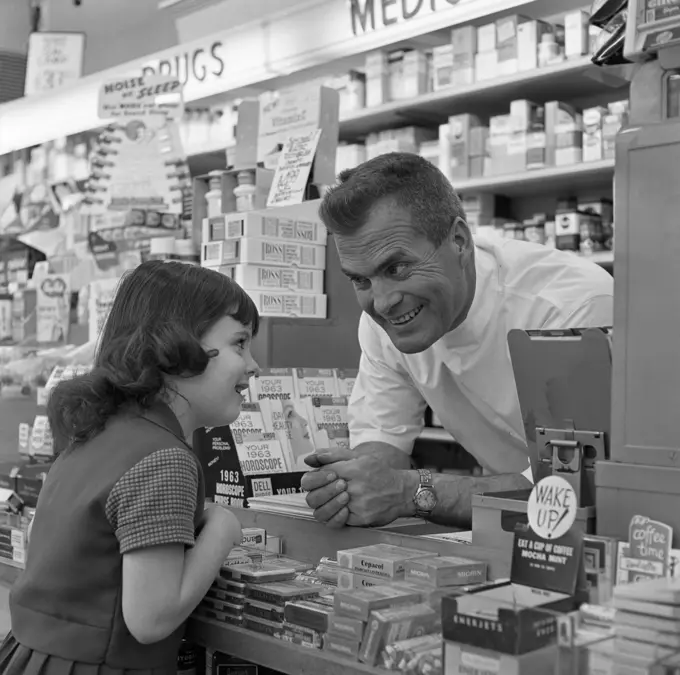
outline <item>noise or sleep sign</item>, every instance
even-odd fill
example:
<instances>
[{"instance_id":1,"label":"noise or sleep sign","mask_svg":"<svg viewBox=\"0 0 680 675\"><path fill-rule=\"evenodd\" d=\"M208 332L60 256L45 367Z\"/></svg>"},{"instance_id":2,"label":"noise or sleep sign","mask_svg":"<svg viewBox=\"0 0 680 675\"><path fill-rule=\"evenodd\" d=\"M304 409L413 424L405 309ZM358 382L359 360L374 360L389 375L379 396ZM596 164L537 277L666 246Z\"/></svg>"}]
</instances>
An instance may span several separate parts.
<instances>
[{"instance_id":1,"label":"noise or sleep sign","mask_svg":"<svg viewBox=\"0 0 680 675\"><path fill-rule=\"evenodd\" d=\"M544 539L558 539L566 534L571 528L576 518L578 505L576 493L570 484L565 480L557 476L548 476L535 485L528 500L528 518L529 526L536 535Z\"/></svg>"}]
</instances>

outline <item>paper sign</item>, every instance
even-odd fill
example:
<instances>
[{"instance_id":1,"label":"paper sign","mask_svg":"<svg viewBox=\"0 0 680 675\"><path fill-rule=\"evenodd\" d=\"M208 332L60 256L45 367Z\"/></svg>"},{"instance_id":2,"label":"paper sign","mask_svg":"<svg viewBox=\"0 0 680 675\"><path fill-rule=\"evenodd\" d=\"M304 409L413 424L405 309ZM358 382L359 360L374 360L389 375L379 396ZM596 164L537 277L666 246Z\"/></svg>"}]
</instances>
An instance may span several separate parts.
<instances>
[{"instance_id":1,"label":"paper sign","mask_svg":"<svg viewBox=\"0 0 680 675\"><path fill-rule=\"evenodd\" d=\"M280 156L267 203L268 207L298 204L303 201L305 190L322 130L317 129L308 133L290 136L286 140Z\"/></svg>"},{"instance_id":2,"label":"paper sign","mask_svg":"<svg viewBox=\"0 0 680 675\"><path fill-rule=\"evenodd\" d=\"M149 121L156 117L162 122L166 119L179 119L183 114L182 83L176 77L161 75L152 75L129 78L124 78L104 83L100 89L98 115L103 119L143 119Z\"/></svg>"},{"instance_id":3,"label":"paper sign","mask_svg":"<svg viewBox=\"0 0 680 675\"><path fill-rule=\"evenodd\" d=\"M70 282L68 276L53 274L43 278L37 289L36 308L37 330L37 341L43 343L66 342L68 335L70 312L70 303L71 297Z\"/></svg>"},{"instance_id":4,"label":"paper sign","mask_svg":"<svg viewBox=\"0 0 680 675\"><path fill-rule=\"evenodd\" d=\"M670 560L672 541L672 529L669 525L639 515L632 517L629 529L629 545L628 572L635 575L640 579L668 576L670 571Z\"/></svg>"},{"instance_id":5,"label":"paper sign","mask_svg":"<svg viewBox=\"0 0 680 675\"><path fill-rule=\"evenodd\" d=\"M25 96L46 93L68 85L77 80L82 76L85 42L85 34L80 33L38 32L30 34L26 69L25 90Z\"/></svg>"},{"instance_id":6,"label":"paper sign","mask_svg":"<svg viewBox=\"0 0 680 675\"><path fill-rule=\"evenodd\" d=\"M511 567L511 582L549 591L573 594L578 586L580 576L584 575L583 554L583 540L580 534L575 532L568 532L559 539L547 540L528 529L524 532L518 531L515 534Z\"/></svg>"},{"instance_id":7,"label":"paper sign","mask_svg":"<svg viewBox=\"0 0 680 675\"><path fill-rule=\"evenodd\" d=\"M575 520L577 512L577 498L574 490L568 482L557 476L548 476L535 485L528 500L528 521L533 532L545 539L556 539L561 537L569 531Z\"/></svg>"}]
</instances>

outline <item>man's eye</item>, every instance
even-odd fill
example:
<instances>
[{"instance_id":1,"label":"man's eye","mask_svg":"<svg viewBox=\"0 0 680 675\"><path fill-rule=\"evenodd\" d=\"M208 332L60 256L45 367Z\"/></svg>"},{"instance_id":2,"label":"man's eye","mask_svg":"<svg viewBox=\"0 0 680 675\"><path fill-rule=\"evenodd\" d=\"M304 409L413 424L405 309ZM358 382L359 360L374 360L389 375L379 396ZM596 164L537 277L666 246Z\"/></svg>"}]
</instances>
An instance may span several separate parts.
<instances>
[{"instance_id":1,"label":"man's eye","mask_svg":"<svg viewBox=\"0 0 680 675\"><path fill-rule=\"evenodd\" d=\"M395 263L389 267L387 271L390 276L397 276L407 271L408 267L408 263Z\"/></svg>"},{"instance_id":2,"label":"man's eye","mask_svg":"<svg viewBox=\"0 0 680 675\"><path fill-rule=\"evenodd\" d=\"M351 277L351 281L355 286L359 287L364 286L368 284L368 280L366 278L358 277Z\"/></svg>"}]
</instances>

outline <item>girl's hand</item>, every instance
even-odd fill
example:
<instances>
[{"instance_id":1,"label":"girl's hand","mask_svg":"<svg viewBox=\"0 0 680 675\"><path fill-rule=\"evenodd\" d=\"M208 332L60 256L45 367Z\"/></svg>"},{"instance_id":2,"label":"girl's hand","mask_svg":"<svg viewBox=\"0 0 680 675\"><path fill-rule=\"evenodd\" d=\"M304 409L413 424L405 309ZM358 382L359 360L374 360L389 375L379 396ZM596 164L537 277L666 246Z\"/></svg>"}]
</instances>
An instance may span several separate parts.
<instances>
[{"instance_id":1,"label":"girl's hand","mask_svg":"<svg viewBox=\"0 0 680 675\"><path fill-rule=\"evenodd\" d=\"M226 550L225 557L232 548L241 544L242 538L242 532L240 523L234 514L229 510L221 506L214 504L208 504L204 512L201 527L201 533L205 532L206 536L214 537Z\"/></svg>"}]
</instances>

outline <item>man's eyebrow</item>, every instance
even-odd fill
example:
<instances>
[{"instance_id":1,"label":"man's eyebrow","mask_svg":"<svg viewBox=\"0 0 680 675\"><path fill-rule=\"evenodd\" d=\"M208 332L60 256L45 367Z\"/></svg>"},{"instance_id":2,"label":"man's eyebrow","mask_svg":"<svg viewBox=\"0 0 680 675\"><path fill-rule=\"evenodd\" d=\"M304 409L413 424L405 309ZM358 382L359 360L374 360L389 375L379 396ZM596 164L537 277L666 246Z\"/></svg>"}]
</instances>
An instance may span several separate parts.
<instances>
[{"instance_id":1,"label":"man's eyebrow","mask_svg":"<svg viewBox=\"0 0 680 675\"><path fill-rule=\"evenodd\" d=\"M251 339L252 337L252 333L251 331L247 329L243 329L243 330L238 331L231 336L234 338L238 338Z\"/></svg>"},{"instance_id":2,"label":"man's eyebrow","mask_svg":"<svg viewBox=\"0 0 680 675\"><path fill-rule=\"evenodd\" d=\"M405 257L409 255L408 252L400 249L392 252L372 265L372 273L380 272L394 264L403 262ZM365 274L357 274L348 268L341 266L341 270L347 277L360 276L368 276Z\"/></svg>"}]
</instances>

